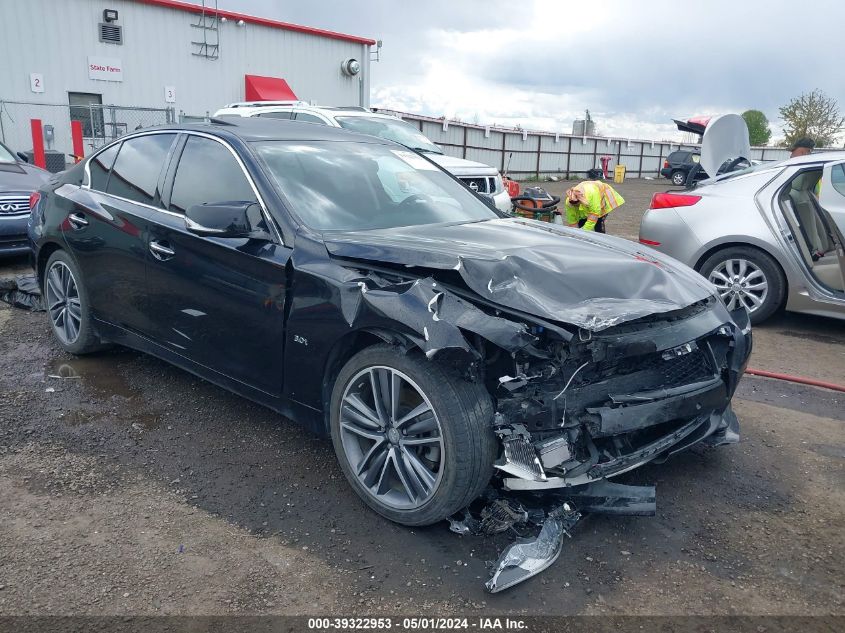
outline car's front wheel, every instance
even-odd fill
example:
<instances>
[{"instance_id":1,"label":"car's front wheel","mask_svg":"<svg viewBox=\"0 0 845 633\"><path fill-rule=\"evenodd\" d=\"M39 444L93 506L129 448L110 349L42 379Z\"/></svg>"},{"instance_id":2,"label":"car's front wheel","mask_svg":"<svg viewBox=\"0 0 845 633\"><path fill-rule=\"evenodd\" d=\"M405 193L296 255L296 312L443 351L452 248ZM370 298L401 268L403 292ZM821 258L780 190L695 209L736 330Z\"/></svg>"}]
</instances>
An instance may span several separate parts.
<instances>
[{"instance_id":1,"label":"car's front wheel","mask_svg":"<svg viewBox=\"0 0 845 633\"><path fill-rule=\"evenodd\" d=\"M701 264L699 272L715 285L725 305L731 310L742 307L748 311L752 324L758 324L770 317L783 303L786 287L786 283L783 273L775 260L767 254L752 247L731 247L716 252Z\"/></svg>"},{"instance_id":2,"label":"car's front wheel","mask_svg":"<svg viewBox=\"0 0 845 633\"><path fill-rule=\"evenodd\" d=\"M680 186L685 184L688 175L684 172L679 170L675 170L677 171L672 172L671 178L673 185Z\"/></svg>"},{"instance_id":3,"label":"car's front wheel","mask_svg":"<svg viewBox=\"0 0 845 633\"><path fill-rule=\"evenodd\" d=\"M59 250L51 255L44 269L42 284L44 302L53 332L60 345L65 351L75 354L85 354L100 350L104 347L93 328L88 299L77 265L65 251Z\"/></svg>"},{"instance_id":4,"label":"car's front wheel","mask_svg":"<svg viewBox=\"0 0 845 633\"><path fill-rule=\"evenodd\" d=\"M406 353L385 344L364 349L350 359L340 372L333 389L330 415L331 435L336 454L346 478L365 503L386 518L405 525L427 525L444 519L467 505L478 496L490 480L498 445L491 427L492 401L483 387L452 374L419 353Z\"/></svg>"}]
</instances>

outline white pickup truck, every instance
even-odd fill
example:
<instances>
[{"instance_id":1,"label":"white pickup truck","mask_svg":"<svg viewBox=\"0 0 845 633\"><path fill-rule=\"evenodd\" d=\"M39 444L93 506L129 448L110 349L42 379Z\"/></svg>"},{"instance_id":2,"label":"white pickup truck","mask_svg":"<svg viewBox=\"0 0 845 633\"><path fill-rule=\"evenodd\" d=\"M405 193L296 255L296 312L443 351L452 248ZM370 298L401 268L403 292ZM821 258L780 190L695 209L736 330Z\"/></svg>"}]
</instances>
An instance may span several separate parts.
<instances>
[{"instance_id":1,"label":"white pickup truck","mask_svg":"<svg viewBox=\"0 0 845 633\"><path fill-rule=\"evenodd\" d=\"M231 103L215 112L214 117L228 116L263 117L302 121L344 128L353 131L385 138L402 144L425 154L432 160L468 185L472 190L491 197L496 207L508 213L512 207L510 197L503 184L501 175L496 168L480 163L447 155L414 126L394 116L375 112L361 107L336 107L314 106L302 101L259 101Z\"/></svg>"}]
</instances>

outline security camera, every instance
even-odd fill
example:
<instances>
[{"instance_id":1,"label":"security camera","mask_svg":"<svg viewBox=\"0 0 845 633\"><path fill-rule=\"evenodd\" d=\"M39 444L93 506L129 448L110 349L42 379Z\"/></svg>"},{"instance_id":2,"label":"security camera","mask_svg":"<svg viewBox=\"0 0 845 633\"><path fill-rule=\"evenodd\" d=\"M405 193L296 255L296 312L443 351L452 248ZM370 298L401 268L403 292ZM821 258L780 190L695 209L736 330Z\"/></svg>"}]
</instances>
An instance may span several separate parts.
<instances>
[{"instance_id":1,"label":"security camera","mask_svg":"<svg viewBox=\"0 0 845 633\"><path fill-rule=\"evenodd\" d=\"M353 58L348 58L341 63L341 70L344 75L350 76L354 76L359 74L361 70L361 66L359 61Z\"/></svg>"}]
</instances>

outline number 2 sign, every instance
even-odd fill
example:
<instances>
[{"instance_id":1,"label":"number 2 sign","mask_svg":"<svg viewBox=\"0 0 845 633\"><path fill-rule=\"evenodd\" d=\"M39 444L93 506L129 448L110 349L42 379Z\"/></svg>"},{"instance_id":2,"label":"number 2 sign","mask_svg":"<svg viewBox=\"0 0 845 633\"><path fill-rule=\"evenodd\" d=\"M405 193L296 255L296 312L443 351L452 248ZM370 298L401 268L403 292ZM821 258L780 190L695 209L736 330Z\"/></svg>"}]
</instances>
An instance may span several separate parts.
<instances>
[{"instance_id":1,"label":"number 2 sign","mask_svg":"<svg viewBox=\"0 0 845 633\"><path fill-rule=\"evenodd\" d=\"M33 93L44 93L44 84L43 75L39 73L30 73L30 88Z\"/></svg>"}]
</instances>

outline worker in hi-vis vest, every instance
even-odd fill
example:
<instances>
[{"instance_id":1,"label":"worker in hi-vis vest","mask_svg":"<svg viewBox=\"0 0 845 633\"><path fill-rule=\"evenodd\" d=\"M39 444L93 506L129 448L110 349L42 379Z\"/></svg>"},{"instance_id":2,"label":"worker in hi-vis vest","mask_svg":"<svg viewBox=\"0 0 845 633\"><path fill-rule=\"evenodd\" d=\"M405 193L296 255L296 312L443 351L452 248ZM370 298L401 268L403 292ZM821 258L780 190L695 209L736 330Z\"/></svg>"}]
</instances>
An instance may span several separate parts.
<instances>
[{"instance_id":1,"label":"worker in hi-vis vest","mask_svg":"<svg viewBox=\"0 0 845 633\"><path fill-rule=\"evenodd\" d=\"M571 227L578 227L587 230L605 233L605 216L625 202L622 196L609 185L601 181L584 181L566 191L565 206L567 225Z\"/></svg>"}]
</instances>

